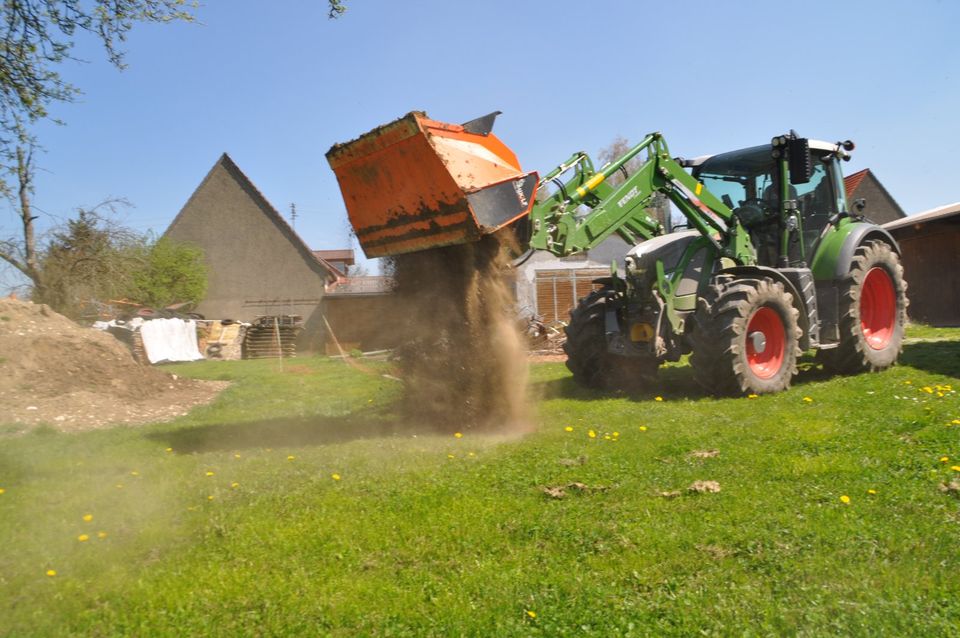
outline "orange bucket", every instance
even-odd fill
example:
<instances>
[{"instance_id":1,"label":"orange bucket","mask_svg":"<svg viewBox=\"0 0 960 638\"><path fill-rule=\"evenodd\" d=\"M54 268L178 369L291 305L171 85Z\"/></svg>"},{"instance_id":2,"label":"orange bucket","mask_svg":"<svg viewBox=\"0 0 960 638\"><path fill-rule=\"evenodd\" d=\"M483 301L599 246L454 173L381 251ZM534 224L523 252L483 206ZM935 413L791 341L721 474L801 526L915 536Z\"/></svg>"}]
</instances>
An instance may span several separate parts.
<instances>
[{"instance_id":1,"label":"orange bucket","mask_svg":"<svg viewBox=\"0 0 960 638\"><path fill-rule=\"evenodd\" d=\"M430 120L423 112L412 112L397 120L375 129L348 143L334 145L325 155L338 180L351 224L367 257L380 257L475 241L529 213L534 203L538 180L537 172L524 173L512 151L490 132L496 113L459 125Z\"/></svg>"}]
</instances>

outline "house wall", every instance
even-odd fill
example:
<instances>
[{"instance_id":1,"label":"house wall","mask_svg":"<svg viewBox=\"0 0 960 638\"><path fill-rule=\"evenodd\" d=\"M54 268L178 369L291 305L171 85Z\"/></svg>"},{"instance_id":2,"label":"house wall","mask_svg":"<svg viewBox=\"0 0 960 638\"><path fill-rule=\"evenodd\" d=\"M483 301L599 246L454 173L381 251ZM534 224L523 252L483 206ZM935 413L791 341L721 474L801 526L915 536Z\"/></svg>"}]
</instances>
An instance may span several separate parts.
<instances>
[{"instance_id":1,"label":"house wall","mask_svg":"<svg viewBox=\"0 0 960 638\"><path fill-rule=\"evenodd\" d=\"M517 301L517 310L520 317L526 319L538 315L549 325L560 321L568 322L570 310L595 287L589 282L593 279L609 275L612 261L616 261L622 273L623 258L631 247L616 236L612 236L587 253L560 259L547 252L538 252L516 270L515 288Z\"/></svg>"},{"instance_id":2,"label":"house wall","mask_svg":"<svg viewBox=\"0 0 960 638\"><path fill-rule=\"evenodd\" d=\"M324 284L328 274L291 230L228 158L224 157L214 167L166 232L171 239L196 245L202 249L208 269L208 292L196 310L209 318L250 321L260 314L300 314L306 320L300 349L320 348L323 330L317 310L324 295Z\"/></svg>"},{"instance_id":3,"label":"house wall","mask_svg":"<svg viewBox=\"0 0 960 638\"><path fill-rule=\"evenodd\" d=\"M333 341L333 336L347 352L354 348L366 351L396 348L400 343L400 337L394 327L404 319L400 314L396 295L389 293L366 295L329 295L324 298L323 311L332 329L332 335L328 334L324 349L329 354L336 354L336 347Z\"/></svg>"},{"instance_id":4,"label":"house wall","mask_svg":"<svg viewBox=\"0 0 960 638\"><path fill-rule=\"evenodd\" d=\"M852 207L853 201L859 198L864 198L867 202L863 213L868 219L877 224L882 224L900 219L905 216L903 211L897 203L876 178L872 173L868 173L860 183L852 195L848 195L848 206Z\"/></svg>"},{"instance_id":5,"label":"house wall","mask_svg":"<svg viewBox=\"0 0 960 638\"><path fill-rule=\"evenodd\" d=\"M960 326L960 215L949 218L896 228L890 231L901 247L904 276L908 284L907 293L910 303L908 314L912 320L937 326Z\"/></svg>"}]
</instances>

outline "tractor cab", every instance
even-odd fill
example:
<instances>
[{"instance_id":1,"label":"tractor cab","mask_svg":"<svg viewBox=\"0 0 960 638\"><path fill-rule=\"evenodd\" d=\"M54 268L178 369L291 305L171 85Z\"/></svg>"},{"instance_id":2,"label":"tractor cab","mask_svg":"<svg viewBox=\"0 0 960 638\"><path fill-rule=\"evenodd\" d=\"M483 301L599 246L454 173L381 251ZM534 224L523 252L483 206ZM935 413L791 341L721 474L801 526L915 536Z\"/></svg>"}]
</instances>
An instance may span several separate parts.
<instances>
[{"instance_id":1,"label":"tractor cab","mask_svg":"<svg viewBox=\"0 0 960 638\"><path fill-rule=\"evenodd\" d=\"M819 240L832 217L846 208L842 176L837 160L846 156L839 145L809 139L810 167L808 180L793 178L787 186L785 199L780 183L781 167L771 144L762 145L716 155L697 158L687 163L693 170L693 175L726 204L750 233L760 264L773 267L778 265L785 219L791 219L790 210L799 212L796 231L791 233L788 248L788 262L793 265L811 261Z\"/></svg>"}]
</instances>

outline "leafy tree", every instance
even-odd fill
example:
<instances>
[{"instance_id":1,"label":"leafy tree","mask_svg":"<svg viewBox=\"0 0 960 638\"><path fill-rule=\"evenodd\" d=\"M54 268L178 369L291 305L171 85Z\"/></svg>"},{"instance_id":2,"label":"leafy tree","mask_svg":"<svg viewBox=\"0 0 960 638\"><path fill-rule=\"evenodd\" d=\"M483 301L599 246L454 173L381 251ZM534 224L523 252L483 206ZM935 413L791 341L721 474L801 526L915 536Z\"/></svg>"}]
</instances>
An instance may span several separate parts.
<instances>
[{"instance_id":1,"label":"leafy tree","mask_svg":"<svg viewBox=\"0 0 960 638\"><path fill-rule=\"evenodd\" d=\"M78 88L66 82L57 70L59 64L73 58L72 52L77 34L86 33L100 40L109 61L118 68L124 68L124 52L122 48L128 34L136 23L166 23L178 21L193 21L199 3L195 0L49 0L4 0L0 6L0 127L6 135L2 140L5 147L15 140L19 124L47 117L50 105L57 102L72 101L80 92ZM341 16L346 10L345 0L328 0L328 16L332 19Z\"/></svg>"},{"instance_id":2,"label":"leafy tree","mask_svg":"<svg viewBox=\"0 0 960 638\"><path fill-rule=\"evenodd\" d=\"M97 209L80 211L78 215L53 232L39 259L42 288L34 288L33 301L49 304L55 311L78 320L88 311L91 304L121 300L134 304L161 307L177 302L196 303L202 299L207 287L207 271L200 248L177 243L167 238L153 239L114 222L105 211L113 212L116 202L108 202Z\"/></svg>"},{"instance_id":3,"label":"leafy tree","mask_svg":"<svg viewBox=\"0 0 960 638\"><path fill-rule=\"evenodd\" d=\"M0 161L17 181L16 193L12 192L5 179L0 176L0 193L12 199L21 227L19 237L0 239L0 260L5 261L32 282L35 297L45 298L54 293L46 290L37 243L37 233L31 201L33 190L33 157L38 147L35 138L27 131L30 124L47 117L52 103L73 101L81 91L63 79L57 69L63 61L75 59L72 54L76 36L86 33L100 40L111 63L120 69L124 67L123 42L136 23L165 23L177 21L193 21L199 3L195 0L3 0L0 4ZM340 17L346 10L346 0L327 0L329 19Z\"/></svg>"},{"instance_id":4,"label":"leafy tree","mask_svg":"<svg viewBox=\"0 0 960 638\"><path fill-rule=\"evenodd\" d=\"M46 303L62 314L76 318L91 301L124 298L133 287L133 274L142 267L147 248L143 237L124 227L113 223L96 209L80 211L77 217L54 231L46 247L40 252L39 267L39 279L43 285L34 287L33 300L39 303ZM106 203L99 208L111 208L113 203Z\"/></svg>"},{"instance_id":5,"label":"leafy tree","mask_svg":"<svg viewBox=\"0 0 960 638\"><path fill-rule=\"evenodd\" d=\"M178 302L197 303L204 297L207 287L207 269L204 262L202 249L195 246L176 242L168 238L162 237L149 246L142 264L133 274L133 287L128 297L143 305L162 307Z\"/></svg>"},{"instance_id":6,"label":"leafy tree","mask_svg":"<svg viewBox=\"0 0 960 638\"><path fill-rule=\"evenodd\" d=\"M96 37L103 43L108 60L119 68L123 67L124 54L121 47L133 25L139 22L163 23L179 20L191 21L196 4L187 6L184 0L95 0L89 3L78 0L4 0L0 13L0 126L8 134L18 131L20 123L47 117L49 106L55 102L72 101L80 91L64 80L56 67L65 60L73 59L72 52L76 35L84 31ZM7 145L11 141L9 136L3 140Z\"/></svg>"},{"instance_id":7,"label":"leafy tree","mask_svg":"<svg viewBox=\"0 0 960 638\"><path fill-rule=\"evenodd\" d=\"M35 148L31 140L24 139L24 143L18 145L13 154L14 165L8 170L16 176L18 187L16 196L5 188L5 183L0 177L0 190L14 203L21 225L22 238L0 239L0 258L12 266L31 281L36 289L41 289L43 285L36 247L36 231L34 222L37 218L33 214L31 200L33 189L33 156ZM24 130L20 129L22 135Z\"/></svg>"}]
</instances>

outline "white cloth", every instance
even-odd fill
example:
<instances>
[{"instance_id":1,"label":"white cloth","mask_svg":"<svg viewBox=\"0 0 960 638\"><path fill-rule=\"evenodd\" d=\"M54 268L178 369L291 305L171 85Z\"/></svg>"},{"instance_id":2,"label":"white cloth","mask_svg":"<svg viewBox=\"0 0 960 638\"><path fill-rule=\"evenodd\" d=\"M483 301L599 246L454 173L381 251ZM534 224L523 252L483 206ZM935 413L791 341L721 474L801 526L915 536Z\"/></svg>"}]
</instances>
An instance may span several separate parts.
<instances>
[{"instance_id":1,"label":"white cloth","mask_svg":"<svg viewBox=\"0 0 960 638\"><path fill-rule=\"evenodd\" d=\"M168 319L155 319L143 322L140 330L146 355L150 363L156 363L162 361L178 362L199 360L205 358L199 351L196 330L196 322L192 320L184 320L176 318Z\"/></svg>"}]
</instances>

